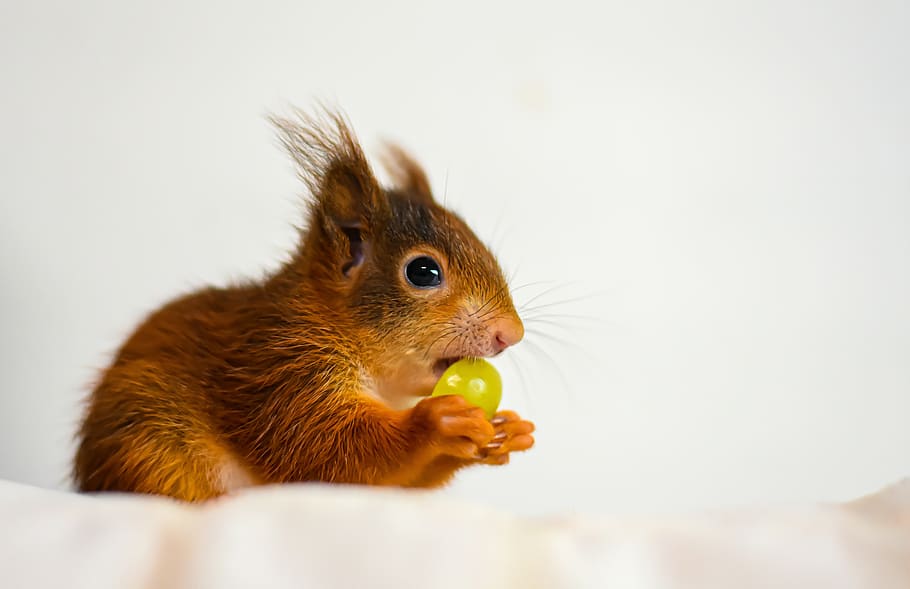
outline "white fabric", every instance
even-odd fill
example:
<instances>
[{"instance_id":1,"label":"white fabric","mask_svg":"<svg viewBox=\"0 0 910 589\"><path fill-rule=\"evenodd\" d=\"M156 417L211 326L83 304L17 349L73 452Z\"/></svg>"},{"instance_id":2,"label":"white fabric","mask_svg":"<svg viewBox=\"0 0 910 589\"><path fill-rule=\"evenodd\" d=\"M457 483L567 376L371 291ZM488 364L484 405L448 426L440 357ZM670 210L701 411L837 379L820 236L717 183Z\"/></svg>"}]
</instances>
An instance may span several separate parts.
<instances>
[{"instance_id":1,"label":"white fabric","mask_svg":"<svg viewBox=\"0 0 910 589\"><path fill-rule=\"evenodd\" d=\"M183 505L159 498L132 496L84 496L0 482L0 587L134 588L337 587L503 588L616 587L635 589L792 587L906 589L910 586L910 479L853 503L712 513L670 518L522 518L450 500L432 493L311 485L258 488L202 506Z\"/></svg>"}]
</instances>

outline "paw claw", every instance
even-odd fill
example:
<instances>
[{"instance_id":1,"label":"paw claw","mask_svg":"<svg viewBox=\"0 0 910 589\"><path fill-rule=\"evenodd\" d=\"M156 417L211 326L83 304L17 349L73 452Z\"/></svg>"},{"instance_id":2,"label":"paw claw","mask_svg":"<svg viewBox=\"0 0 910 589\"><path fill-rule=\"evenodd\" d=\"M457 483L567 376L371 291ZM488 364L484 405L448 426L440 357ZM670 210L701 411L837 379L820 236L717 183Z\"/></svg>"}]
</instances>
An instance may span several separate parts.
<instances>
[{"instance_id":1,"label":"paw claw","mask_svg":"<svg viewBox=\"0 0 910 589\"><path fill-rule=\"evenodd\" d=\"M509 454L500 454L502 455L489 456L483 459L482 463L490 465L503 465L509 463Z\"/></svg>"}]
</instances>

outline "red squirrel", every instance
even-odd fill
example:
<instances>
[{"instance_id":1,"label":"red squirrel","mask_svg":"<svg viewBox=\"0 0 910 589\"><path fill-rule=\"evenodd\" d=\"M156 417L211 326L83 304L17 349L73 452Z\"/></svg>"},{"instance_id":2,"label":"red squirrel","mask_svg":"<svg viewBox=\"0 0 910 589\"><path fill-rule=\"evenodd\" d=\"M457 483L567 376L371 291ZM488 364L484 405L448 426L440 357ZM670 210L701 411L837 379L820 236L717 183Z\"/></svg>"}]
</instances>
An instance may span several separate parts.
<instances>
[{"instance_id":1,"label":"red squirrel","mask_svg":"<svg viewBox=\"0 0 910 589\"><path fill-rule=\"evenodd\" d=\"M534 425L508 410L490 418L458 396L429 397L434 385L445 369L461 357L493 357L522 339L523 327L497 259L461 218L434 200L426 174L403 149L390 146L385 160L393 186L381 187L344 116L328 112L316 117L297 112L289 118L271 118L310 193L307 219L295 251L279 270L261 280L220 288L210 287L176 299L150 315L127 339L91 393L79 432L73 475L79 491L119 491L163 495L186 501L206 500L250 485L306 481L431 488L446 484L458 469L475 464L506 464L510 453L532 447Z\"/></svg>"}]
</instances>

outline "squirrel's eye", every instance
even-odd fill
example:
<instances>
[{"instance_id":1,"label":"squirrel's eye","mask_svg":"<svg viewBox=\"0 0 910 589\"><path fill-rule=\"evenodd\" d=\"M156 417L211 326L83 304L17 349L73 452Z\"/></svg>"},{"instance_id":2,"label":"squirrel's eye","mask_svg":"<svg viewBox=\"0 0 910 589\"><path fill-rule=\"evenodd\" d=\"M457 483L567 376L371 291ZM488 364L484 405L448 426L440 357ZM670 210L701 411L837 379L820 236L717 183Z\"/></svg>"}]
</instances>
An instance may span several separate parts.
<instances>
[{"instance_id":1,"label":"squirrel's eye","mask_svg":"<svg viewBox=\"0 0 910 589\"><path fill-rule=\"evenodd\" d=\"M405 275L409 283L418 288L430 288L439 286L441 283L442 274L438 263L432 258L425 256L421 256L414 259L407 264L405 268Z\"/></svg>"}]
</instances>

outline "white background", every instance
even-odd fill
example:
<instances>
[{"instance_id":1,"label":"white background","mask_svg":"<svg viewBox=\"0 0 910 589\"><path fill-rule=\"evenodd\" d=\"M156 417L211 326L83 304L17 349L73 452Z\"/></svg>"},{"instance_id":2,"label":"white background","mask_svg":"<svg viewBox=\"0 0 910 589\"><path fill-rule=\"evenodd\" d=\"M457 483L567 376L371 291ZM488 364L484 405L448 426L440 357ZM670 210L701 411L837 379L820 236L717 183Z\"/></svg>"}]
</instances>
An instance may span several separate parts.
<instances>
[{"instance_id":1,"label":"white background","mask_svg":"<svg viewBox=\"0 0 910 589\"><path fill-rule=\"evenodd\" d=\"M849 498L910 474L910 7L906 2L562 2L536 6L526 2L256 2L89 2L5 2L0 15L0 478L64 489L80 402L100 367L143 315L179 292L272 270L293 242L301 190L263 115L323 98L346 109L369 151L386 137L402 141L423 160L438 191L494 246L507 270L516 272L517 302L546 303L547 323L527 324L560 341L533 334L511 354L522 371L503 361L506 403L538 423L538 446L506 468L466 471L446 493L527 513L650 511Z\"/></svg>"}]
</instances>

